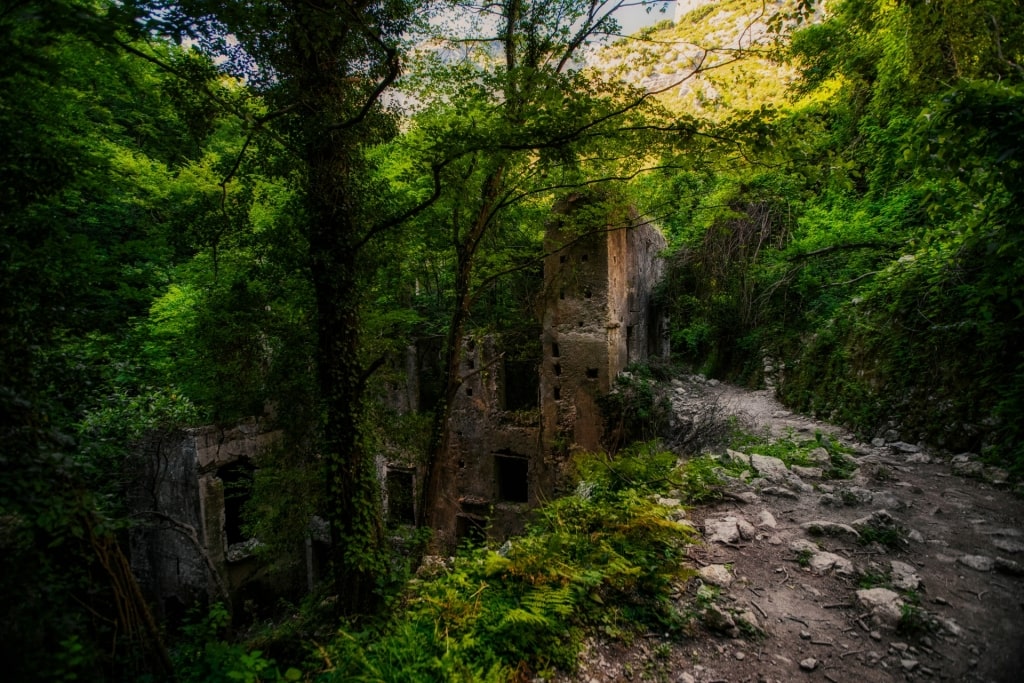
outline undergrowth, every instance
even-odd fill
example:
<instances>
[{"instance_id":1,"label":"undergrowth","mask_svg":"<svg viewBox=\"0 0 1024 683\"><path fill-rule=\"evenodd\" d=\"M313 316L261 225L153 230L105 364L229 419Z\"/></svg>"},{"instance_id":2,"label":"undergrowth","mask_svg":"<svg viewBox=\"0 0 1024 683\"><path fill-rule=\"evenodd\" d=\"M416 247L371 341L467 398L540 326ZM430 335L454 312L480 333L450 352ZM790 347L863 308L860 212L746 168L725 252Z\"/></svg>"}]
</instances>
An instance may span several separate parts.
<instances>
[{"instance_id":1,"label":"undergrowth","mask_svg":"<svg viewBox=\"0 0 1024 683\"><path fill-rule=\"evenodd\" d=\"M782 438L774 439L769 436L755 434L739 429L735 429L730 444L733 449L746 453L752 453L780 459L790 468L794 466L813 467L822 467L824 479L849 479L857 465L849 456L853 451L841 443L834 437L817 431L812 438L799 438L792 429ZM828 453L828 462L822 462L811 455L819 448Z\"/></svg>"},{"instance_id":2,"label":"undergrowth","mask_svg":"<svg viewBox=\"0 0 1024 683\"><path fill-rule=\"evenodd\" d=\"M382 622L358 628L350 626L317 650L316 659L326 681L496 681L517 680L575 667L585 633L597 633L626 640L641 632L679 633L684 625L670 599L671 585L691 572L683 566L685 546L692 541L693 528L669 518L670 509L653 501L679 482L674 456L649 443L629 448L616 457L588 454L576 459L580 480L574 494L551 502L537 511L525 535L511 540L499 549L462 549L451 568L432 578L410 581L393 614Z\"/></svg>"}]
</instances>

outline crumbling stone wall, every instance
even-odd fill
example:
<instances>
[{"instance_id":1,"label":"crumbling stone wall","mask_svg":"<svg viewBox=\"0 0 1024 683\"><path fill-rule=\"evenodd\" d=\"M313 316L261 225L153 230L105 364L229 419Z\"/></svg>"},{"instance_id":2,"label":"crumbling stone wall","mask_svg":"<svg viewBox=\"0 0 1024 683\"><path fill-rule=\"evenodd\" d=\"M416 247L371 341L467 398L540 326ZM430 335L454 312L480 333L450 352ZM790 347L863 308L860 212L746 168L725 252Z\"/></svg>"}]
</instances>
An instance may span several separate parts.
<instances>
[{"instance_id":1,"label":"crumbling stone wall","mask_svg":"<svg viewBox=\"0 0 1024 683\"><path fill-rule=\"evenodd\" d=\"M462 351L462 384L454 401L448 427L450 455L458 468L452 491L459 501L458 535L465 537L488 533L496 539L521 531L526 510L559 492L568 477L569 456L574 449L600 450L605 431L598 399L610 391L616 376L630 363L668 354L667 325L654 305L653 292L664 271L660 255L667 243L656 227L638 220L634 213L621 210L594 221L596 204L581 194L559 202L545 238L544 278L538 297L542 329L534 361L507 361L499 337L465 338ZM413 409L412 387L417 387L421 406L434 405L426 397L433 383L423 372L438 362L440 348L421 343L404 361L411 375L406 387L389 385L386 403L396 410ZM392 496L403 506L407 497L417 498L423 468L408 462L381 463L382 487L386 507ZM410 516L407 511L393 510L390 517Z\"/></svg>"},{"instance_id":2,"label":"crumbling stone wall","mask_svg":"<svg viewBox=\"0 0 1024 683\"><path fill-rule=\"evenodd\" d=\"M544 495L546 476L540 454L539 414L536 409L506 410L505 392L508 382L504 360L495 336L488 336L481 339L467 338L463 343L463 383L453 405L449 424L451 448L458 466L456 484L460 506L458 532L462 536L478 534L489 523L495 535L502 536L521 531L525 510L538 504Z\"/></svg>"},{"instance_id":3,"label":"crumbling stone wall","mask_svg":"<svg viewBox=\"0 0 1024 683\"><path fill-rule=\"evenodd\" d=\"M229 531L238 529L240 522L236 517L241 505L237 500L226 503L224 478L229 470L237 472L240 464L255 466L260 455L275 445L281 437L281 432L271 430L259 419L249 419L229 428L207 427L149 434L135 456L129 500L133 516L138 522L129 533L130 557L132 568L159 615L173 623L194 603L216 600L227 601L255 577L261 568L251 555L251 542L229 538Z\"/></svg>"},{"instance_id":4,"label":"crumbling stone wall","mask_svg":"<svg viewBox=\"0 0 1024 683\"><path fill-rule=\"evenodd\" d=\"M546 253L542 341L543 357L541 368L542 417L544 440L552 470L564 475L565 453L574 449L596 450L601 448L604 426L597 398L608 393L616 376L631 362L643 361L653 355L666 355L668 350L662 316L653 309L653 291L664 270L659 254L666 246L665 240L653 225L638 222L634 216L610 216L604 226L596 225L581 233L572 216L586 204L585 198L569 199L557 208L562 220L548 229L545 241Z\"/></svg>"}]
</instances>

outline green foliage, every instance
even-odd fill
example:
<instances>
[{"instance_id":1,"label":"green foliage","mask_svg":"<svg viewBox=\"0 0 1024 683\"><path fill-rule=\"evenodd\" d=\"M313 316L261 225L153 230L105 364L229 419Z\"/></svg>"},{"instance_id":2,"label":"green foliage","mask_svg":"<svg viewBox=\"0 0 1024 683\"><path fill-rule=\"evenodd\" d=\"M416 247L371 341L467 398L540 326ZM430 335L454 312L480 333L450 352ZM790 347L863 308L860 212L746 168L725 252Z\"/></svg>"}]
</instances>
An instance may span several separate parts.
<instances>
[{"instance_id":1,"label":"green foliage","mask_svg":"<svg viewBox=\"0 0 1024 683\"><path fill-rule=\"evenodd\" d=\"M665 433L672 415L671 405L667 396L657 390L657 382L648 366L634 365L616 377L610 392L597 399L607 425L609 446L614 448L625 444L657 438Z\"/></svg>"},{"instance_id":2,"label":"green foliage","mask_svg":"<svg viewBox=\"0 0 1024 683\"><path fill-rule=\"evenodd\" d=\"M182 639L172 653L177 679L188 682L230 683L234 682L249 683L296 681L302 679L302 672L294 667L289 668L282 674L275 666L274 661L266 658L260 650L248 650L244 645L230 643L225 637L230 621L230 616L226 608L219 602L210 607L206 615L201 618L198 610L193 610L191 614L194 621L182 627Z\"/></svg>"},{"instance_id":3,"label":"green foliage","mask_svg":"<svg viewBox=\"0 0 1024 683\"><path fill-rule=\"evenodd\" d=\"M813 438L799 438L792 429L786 436L776 439L766 435L758 435L739 430L735 430L730 447L736 450L747 453L752 453L780 459L789 467L796 465L807 467L822 466L825 479L848 479L856 468L856 463L848 456L852 451L841 443L833 436L816 431ZM819 448L824 449L829 454L829 463L825 465L810 456L810 452Z\"/></svg>"},{"instance_id":4,"label":"green foliage","mask_svg":"<svg viewBox=\"0 0 1024 683\"><path fill-rule=\"evenodd\" d=\"M985 15L966 11L958 2L888 3L872 0L845 0L831 9L827 20L796 32L791 52L802 73L788 103L770 123L778 154L757 157L778 166L765 173L757 165L719 169L698 180L704 196L680 202L679 223L672 225L676 249L663 295L680 327L673 332L676 351L702 370L753 384L761 383L765 356L787 365L776 379L783 399L790 405L854 427L868 438L880 434L895 419L904 440L926 440L949 449L984 452L989 460L1021 471L1022 357L1015 341L1022 334L1024 277L1019 226L1021 199L1019 139L1022 125L1020 47L1024 18L1016 2L985 1ZM691 185L696 177L687 170L679 176Z\"/></svg>"},{"instance_id":5,"label":"green foliage","mask_svg":"<svg viewBox=\"0 0 1024 683\"><path fill-rule=\"evenodd\" d=\"M709 456L700 456L684 463L679 474L679 484L678 489L681 493L684 501L689 504L699 504L721 500L726 482L722 475L725 471L720 463Z\"/></svg>"},{"instance_id":6,"label":"green foliage","mask_svg":"<svg viewBox=\"0 0 1024 683\"><path fill-rule=\"evenodd\" d=\"M642 629L672 630L681 626L669 602L670 584L687 574L681 563L693 529L667 519L668 510L650 500L653 494L667 490L676 456L644 443L613 459L600 454L581 456L577 465L582 478L575 494L553 501L539 510L526 535L512 539L498 552L489 549L463 550L452 568L433 578L411 582L395 614L386 623L361 631L344 631L325 649L332 667L325 675L327 680L446 681L507 681L528 673L544 675L554 669L573 670L585 631L598 630L623 637Z\"/></svg>"},{"instance_id":7,"label":"green foliage","mask_svg":"<svg viewBox=\"0 0 1024 683\"><path fill-rule=\"evenodd\" d=\"M934 617L920 606L920 597L916 592L910 591L903 595L904 601L900 609L901 614L896 626L897 633L908 636L918 637L937 632L940 625Z\"/></svg>"}]
</instances>

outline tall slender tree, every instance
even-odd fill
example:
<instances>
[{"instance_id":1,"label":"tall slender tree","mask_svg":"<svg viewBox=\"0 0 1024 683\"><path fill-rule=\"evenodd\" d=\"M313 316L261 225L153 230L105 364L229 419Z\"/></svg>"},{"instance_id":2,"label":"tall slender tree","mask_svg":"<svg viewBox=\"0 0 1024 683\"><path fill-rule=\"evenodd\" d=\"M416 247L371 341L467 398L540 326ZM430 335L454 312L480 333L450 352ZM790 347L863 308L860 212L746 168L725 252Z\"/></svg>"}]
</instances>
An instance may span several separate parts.
<instances>
[{"instance_id":1,"label":"tall slender tree","mask_svg":"<svg viewBox=\"0 0 1024 683\"><path fill-rule=\"evenodd\" d=\"M324 413L322 453L326 469L327 514L333 535L333 567L340 608L345 613L371 612L378 602L378 582L388 569L382 541L381 502L372 454L363 446L359 424L365 384L375 365L362 362L359 351L361 286L371 242L432 201L435 193L411 204L388 201L386 192L372 184L372 165L366 149L396 133L395 116L383 101L401 71L401 42L420 4L415 0L331 0L321 3L292 0L257 2L188 0L143 5L154 29L186 36L200 49L219 58L223 70L246 81L267 106L259 114L238 110L249 126L249 135L274 134L291 152L305 213L302 219L309 247L308 266L316 300L318 351L318 385Z\"/></svg>"}]
</instances>

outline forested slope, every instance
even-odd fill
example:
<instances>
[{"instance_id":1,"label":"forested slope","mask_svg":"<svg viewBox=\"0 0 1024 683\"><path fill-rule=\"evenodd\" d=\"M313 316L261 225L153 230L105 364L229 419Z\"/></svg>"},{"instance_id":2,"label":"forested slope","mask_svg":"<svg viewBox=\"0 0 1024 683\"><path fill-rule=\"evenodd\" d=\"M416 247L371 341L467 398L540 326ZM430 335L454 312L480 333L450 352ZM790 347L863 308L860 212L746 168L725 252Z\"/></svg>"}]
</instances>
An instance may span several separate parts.
<instances>
[{"instance_id":1,"label":"forested slope","mask_svg":"<svg viewBox=\"0 0 1024 683\"><path fill-rule=\"evenodd\" d=\"M826 4L823 21L807 24L793 35L789 66L779 69L774 85L788 84L785 98L764 84L762 101L727 108L727 116L753 115L768 135L761 148L720 156L651 190L675 192L681 211L667 220L674 243L674 269L664 294L674 307L676 351L709 372L757 385L767 377L791 406L847 423L872 438L892 429L904 440L984 453L993 462L1022 466L1020 421L1024 365L1020 342L1024 309L1021 240L1021 11L1011 3L893 3L853 0ZM722 103L736 101L729 91L758 92L734 76L731 85L719 83ZM677 26L652 34L655 40L700 40ZM790 83L788 68L795 68L802 76ZM751 73L764 78L763 61Z\"/></svg>"}]
</instances>

